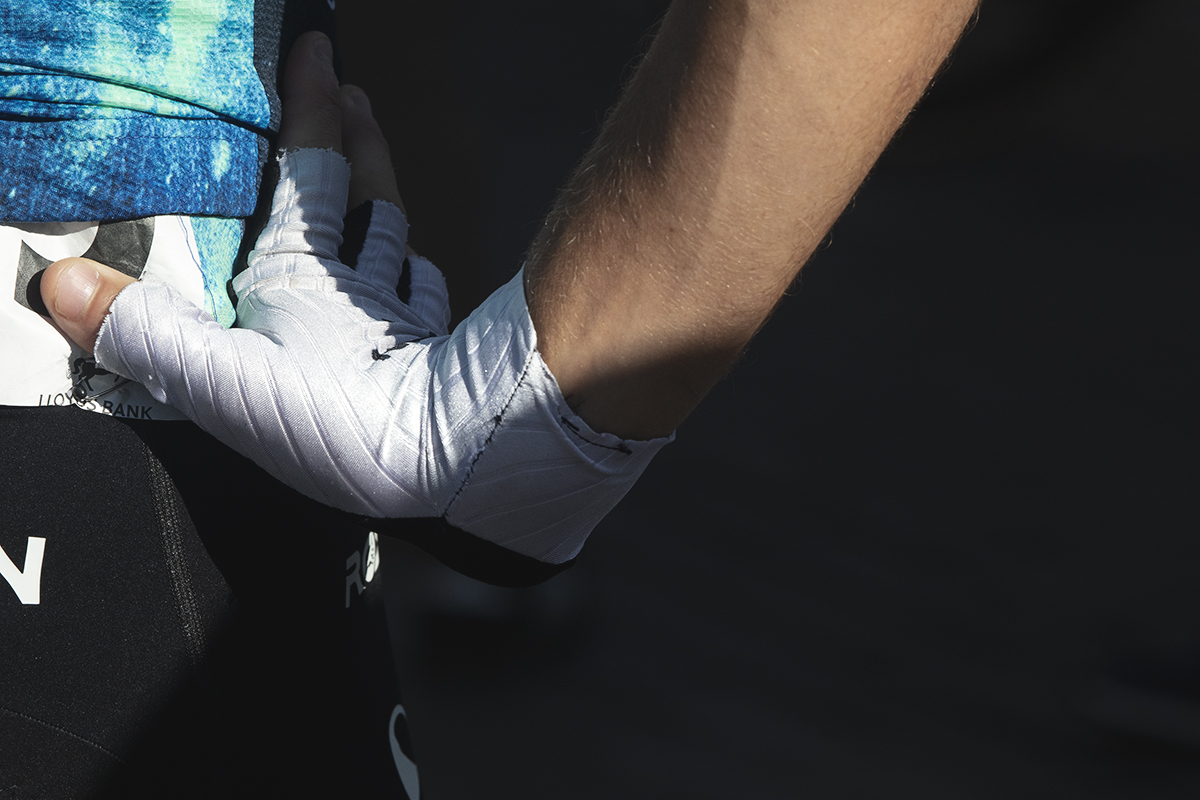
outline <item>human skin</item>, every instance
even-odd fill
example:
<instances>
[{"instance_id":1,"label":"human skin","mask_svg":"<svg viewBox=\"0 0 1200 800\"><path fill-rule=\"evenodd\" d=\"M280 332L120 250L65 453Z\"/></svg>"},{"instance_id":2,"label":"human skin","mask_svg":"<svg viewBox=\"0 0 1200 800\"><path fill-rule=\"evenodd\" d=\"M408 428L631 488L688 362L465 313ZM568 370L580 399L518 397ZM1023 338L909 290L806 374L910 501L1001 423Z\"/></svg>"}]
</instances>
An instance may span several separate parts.
<instances>
[{"instance_id":1,"label":"human skin","mask_svg":"<svg viewBox=\"0 0 1200 800\"><path fill-rule=\"evenodd\" d=\"M654 44L534 243L526 270L526 294L541 353L572 408L594 429L636 440L668 435L729 369L833 224L941 65L975 9L976 0L687 0L677 0L668 12ZM317 33L299 39L284 71L281 148L324 147L344 153L353 166L349 207L371 198L401 204L386 144L361 90L338 86L328 60L329 41ZM64 333L90 350L114 296L131 280L118 272L80 258L52 264L41 281L45 303Z\"/></svg>"},{"instance_id":2,"label":"human skin","mask_svg":"<svg viewBox=\"0 0 1200 800\"><path fill-rule=\"evenodd\" d=\"M728 2L675 2L646 58L538 237L526 270L529 303L544 358L576 412L596 428L631 438L657 437L674 430L740 354L834 222L947 56L975 9L975 0L739 0Z\"/></svg>"}]
</instances>

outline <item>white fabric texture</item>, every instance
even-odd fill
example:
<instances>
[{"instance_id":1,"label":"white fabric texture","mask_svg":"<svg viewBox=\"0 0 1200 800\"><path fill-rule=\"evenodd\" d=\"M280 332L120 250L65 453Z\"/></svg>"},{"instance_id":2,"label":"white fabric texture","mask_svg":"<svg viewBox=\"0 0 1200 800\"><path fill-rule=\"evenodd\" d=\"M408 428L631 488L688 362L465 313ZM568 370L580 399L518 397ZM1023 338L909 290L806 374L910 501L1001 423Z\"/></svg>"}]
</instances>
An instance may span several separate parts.
<instances>
[{"instance_id":1,"label":"white fabric texture","mask_svg":"<svg viewBox=\"0 0 1200 800\"><path fill-rule=\"evenodd\" d=\"M96 357L101 367L143 383L155 398L174 406L210 433L302 493L342 510L383 518L443 516L455 527L546 563L561 563L575 556L593 527L625 494L667 439L628 441L595 432L571 412L538 351L520 274L486 301L450 335L447 331L449 312L444 279L427 259L410 257L411 297L403 304L395 292L405 258L407 223L397 207L377 201L355 270L337 261L350 172L346 161L331 151L304 150L282 156L271 218L234 287L239 297L237 327L226 330L164 283L147 279L121 291L96 343Z\"/></svg>"}]
</instances>

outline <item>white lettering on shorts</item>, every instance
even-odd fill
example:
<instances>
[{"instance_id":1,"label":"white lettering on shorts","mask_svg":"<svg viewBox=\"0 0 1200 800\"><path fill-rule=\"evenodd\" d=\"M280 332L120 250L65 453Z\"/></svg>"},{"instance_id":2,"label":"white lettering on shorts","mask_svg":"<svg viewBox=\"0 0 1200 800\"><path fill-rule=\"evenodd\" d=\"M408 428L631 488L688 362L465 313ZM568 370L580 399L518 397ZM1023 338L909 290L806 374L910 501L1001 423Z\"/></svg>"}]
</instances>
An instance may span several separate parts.
<instances>
[{"instance_id":1,"label":"white lettering on shorts","mask_svg":"<svg viewBox=\"0 0 1200 800\"><path fill-rule=\"evenodd\" d=\"M27 605L40 605L40 580L46 539L39 537L28 537L23 571L19 570L5 551L0 547L0 574L12 587L21 603Z\"/></svg>"},{"instance_id":2,"label":"white lettering on shorts","mask_svg":"<svg viewBox=\"0 0 1200 800\"><path fill-rule=\"evenodd\" d=\"M420 796L418 768L415 763L403 752L396 734L396 725L399 717L407 717L403 705L397 705L393 710L389 724L389 738L393 759L405 791L411 800L419 800Z\"/></svg>"},{"instance_id":3,"label":"white lettering on shorts","mask_svg":"<svg viewBox=\"0 0 1200 800\"><path fill-rule=\"evenodd\" d=\"M361 594L369 583L374 579L380 566L379 547L379 538L377 533L370 532L363 552L354 551L346 561L347 573L346 577L345 606L349 610L352 596L351 589L356 589L356 594Z\"/></svg>"},{"instance_id":4,"label":"white lettering on shorts","mask_svg":"<svg viewBox=\"0 0 1200 800\"><path fill-rule=\"evenodd\" d=\"M374 578L379 568L380 563L378 542L379 541L378 533L372 532L369 535L365 550L365 582L370 583Z\"/></svg>"}]
</instances>

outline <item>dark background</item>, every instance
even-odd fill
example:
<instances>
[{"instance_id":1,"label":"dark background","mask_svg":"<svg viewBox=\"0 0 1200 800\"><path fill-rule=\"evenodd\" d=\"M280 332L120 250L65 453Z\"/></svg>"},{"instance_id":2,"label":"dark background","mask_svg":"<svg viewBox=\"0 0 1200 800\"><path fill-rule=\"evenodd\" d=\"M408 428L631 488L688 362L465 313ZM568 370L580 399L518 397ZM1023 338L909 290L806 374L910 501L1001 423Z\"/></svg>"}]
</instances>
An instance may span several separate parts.
<instances>
[{"instance_id":1,"label":"dark background","mask_svg":"<svg viewBox=\"0 0 1200 800\"><path fill-rule=\"evenodd\" d=\"M1200 132L1200 5L1191 0L989 0L946 71L740 365L684 426L627 499L596 531L577 568L534 591L498 590L455 577L399 543L385 549L395 644L426 797L431 798L1194 798L1200 795L1200 749L1113 713L1114 689L1171 668L1194 686L1200 662L1200 510L1195 417L1199 283L1193 247ZM448 273L460 315L515 272L556 188L586 146L665 4L648 0L390 3L343 0L338 11L346 79L366 87L392 143L415 243Z\"/></svg>"}]
</instances>

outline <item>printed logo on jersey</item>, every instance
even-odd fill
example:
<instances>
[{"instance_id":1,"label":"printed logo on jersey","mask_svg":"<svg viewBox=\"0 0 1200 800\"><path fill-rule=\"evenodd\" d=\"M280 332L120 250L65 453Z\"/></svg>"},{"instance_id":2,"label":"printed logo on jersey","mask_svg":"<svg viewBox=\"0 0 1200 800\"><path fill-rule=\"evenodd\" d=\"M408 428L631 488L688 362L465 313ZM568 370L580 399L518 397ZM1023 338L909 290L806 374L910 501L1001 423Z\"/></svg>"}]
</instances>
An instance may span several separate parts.
<instances>
[{"instance_id":1,"label":"printed logo on jersey","mask_svg":"<svg viewBox=\"0 0 1200 800\"><path fill-rule=\"evenodd\" d=\"M179 411L154 399L144 386L100 368L91 354L72 343L54 326L41 299L40 286L45 269L55 261L70 257L86 257L106 264L134 278L143 279L150 276L175 288L190 302L208 307L210 298L199 240L191 219L176 215L110 222L0 223L0 406L75 406L102 414L135 419L184 419ZM234 232L200 221L206 251L219 262ZM221 281L220 296L227 294Z\"/></svg>"},{"instance_id":2,"label":"printed logo on jersey","mask_svg":"<svg viewBox=\"0 0 1200 800\"><path fill-rule=\"evenodd\" d=\"M23 569L19 569L4 550L0 547L0 575L5 579L16 594L21 603L25 605L40 605L40 584L43 559L46 539L39 537L28 537Z\"/></svg>"},{"instance_id":3,"label":"printed logo on jersey","mask_svg":"<svg viewBox=\"0 0 1200 800\"><path fill-rule=\"evenodd\" d=\"M346 573L345 608L350 609L352 594L352 588L356 589L356 595L362 593L366 587L376 576L380 565L379 548L379 538L377 533L371 531L368 535L367 541L362 552L356 551L346 560Z\"/></svg>"},{"instance_id":4,"label":"printed logo on jersey","mask_svg":"<svg viewBox=\"0 0 1200 800\"><path fill-rule=\"evenodd\" d=\"M148 261L154 238L155 222L154 217L135 220L99 223L93 241L81 256L107 265L135 279L141 278ZM78 406L99 400L129 381L101 368L90 354L80 354L71 363L71 401ZM52 262L34 251L26 242L22 242L14 299L20 304L44 316L50 315L40 298L40 276ZM125 410L123 403L120 408L123 413L114 415L149 419L149 407ZM114 404L110 403L108 411L112 413Z\"/></svg>"},{"instance_id":5,"label":"printed logo on jersey","mask_svg":"<svg viewBox=\"0 0 1200 800\"><path fill-rule=\"evenodd\" d=\"M147 264L154 237L154 217L118 222L103 222L98 225L94 239L88 248L79 256L106 264L136 279L140 278ZM40 297L40 280L42 272L54 262L35 251L23 240L18 263L14 300L24 307L44 316L50 316Z\"/></svg>"},{"instance_id":6,"label":"printed logo on jersey","mask_svg":"<svg viewBox=\"0 0 1200 800\"><path fill-rule=\"evenodd\" d=\"M419 800L420 793L418 769L412 758L412 749L406 722L406 713L402 705L397 705L392 713L389 725L389 740L394 761L405 792L409 800Z\"/></svg>"}]
</instances>

